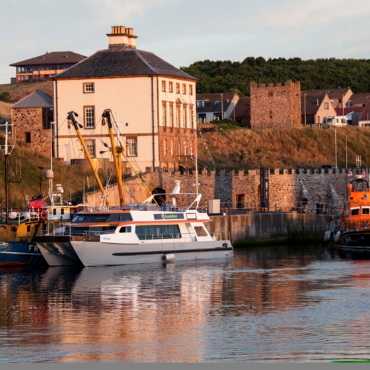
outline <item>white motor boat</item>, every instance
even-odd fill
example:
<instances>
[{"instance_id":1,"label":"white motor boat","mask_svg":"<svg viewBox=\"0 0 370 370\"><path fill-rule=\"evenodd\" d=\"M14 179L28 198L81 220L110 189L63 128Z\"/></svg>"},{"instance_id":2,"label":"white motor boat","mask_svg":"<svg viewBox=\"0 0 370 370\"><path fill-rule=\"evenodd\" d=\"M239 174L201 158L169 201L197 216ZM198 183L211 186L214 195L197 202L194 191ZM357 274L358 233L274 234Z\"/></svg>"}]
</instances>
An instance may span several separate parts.
<instances>
[{"instance_id":1,"label":"white motor boat","mask_svg":"<svg viewBox=\"0 0 370 370\"><path fill-rule=\"evenodd\" d=\"M179 181L176 186L172 194L154 194L141 204L129 204L124 207L113 207L102 209L90 209L76 213L71 223L62 223L51 233L37 236L36 241L39 248L49 266L57 266L79 264L86 266L119 265L176 261L220 258L227 259L233 257L233 251L228 232L220 232L210 233L204 226L204 222L212 222L208 215L198 207L202 195L198 195L189 207L175 207L175 195L196 195L194 194L181 194ZM159 207L151 202L156 198L164 195L174 196L171 204L163 204Z\"/></svg>"}]
</instances>

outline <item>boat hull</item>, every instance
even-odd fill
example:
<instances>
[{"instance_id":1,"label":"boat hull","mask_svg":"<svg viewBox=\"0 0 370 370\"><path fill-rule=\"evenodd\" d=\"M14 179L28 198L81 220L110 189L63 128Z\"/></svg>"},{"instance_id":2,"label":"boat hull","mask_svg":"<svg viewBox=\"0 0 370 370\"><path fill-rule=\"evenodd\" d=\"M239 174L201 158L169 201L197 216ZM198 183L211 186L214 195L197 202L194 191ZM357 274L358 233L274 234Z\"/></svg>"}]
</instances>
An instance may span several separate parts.
<instances>
[{"instance_id":1,"label":"boat hull","mask_svg":"<svg viewBox=\"0 0 370 370\"><path fill-rule=\"evenodd\" d=\"M53 242L49 241L40 242L40 237L37 243L49 266L59 266L75 264L81 264L85 266L94 266L123 265L166 262L163 256L170 255L175 255L174 262L178 261L193 260L215 259L219 258L228 259L233 257L233 250L230 241L226 240L222 241L215 241L162 243L129 244L107 243L102 243L98 241L84 241L80 238L76 238L72 237L70 241L59 241L55 237Z\"/></svg>"},{"instance_id":2,"label":"boat hull","mask_svg":"<svg viewBox=\"0 0 370 370\"><path fill-rule=\"evenodd\" d=\"M345 249L358 250L370 250L370 231L349 231L342 234L341 235L337 242L332 243L332 246L339 248Z\"/></svg>"},{"instance_id":3,"label":"boat hull","mask_svg":"<svg viewBox=\"0 0 370 370\"><path fill-rule=\"evenodd\" d=\"M45 262L42 254L39 250L38 246L34 243L16 242L0 242L0 267L8 267L28 265L39 265Z\"/></svg>"},{"instance_id":4,"label":"boat hull","mask_svg":"<svg viewBox=\"0 0 370 370\"><path fill-rule=\"evenodd\" d=\"M230 241L214 241L196 242L174 243L155 243L136 245L128 245L104 243L86 243L78 241L79 242L72 242L75 251L84 266L121 265L165 262L163 256L171 254L175 256L174 261L199 260L219 258L229 258L233 257L233 250Z\"/></svg>"}]
</instances>

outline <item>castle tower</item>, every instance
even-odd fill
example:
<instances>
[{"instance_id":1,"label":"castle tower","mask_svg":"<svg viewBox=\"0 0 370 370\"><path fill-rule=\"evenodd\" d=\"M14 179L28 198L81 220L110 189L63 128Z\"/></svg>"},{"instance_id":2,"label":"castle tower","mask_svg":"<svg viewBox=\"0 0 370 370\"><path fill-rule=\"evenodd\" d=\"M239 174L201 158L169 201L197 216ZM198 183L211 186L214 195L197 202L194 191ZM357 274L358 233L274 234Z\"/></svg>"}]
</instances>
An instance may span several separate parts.
<instances>
[{"instance_id":1,"label":"castle tower","mask_svg":"<svg viewBox=\"0 0 370 370\"><path fill-rule=\"evenodd\" d=\"M301 128L301 107L300 82L293 82L289 79L284 85L277 83L275 87L273 83L270 82L267 87L264 83L259 84L259 86L254 82L250 82L251 128L256 129L287 128Z\"/></svg>"}]
</instances>

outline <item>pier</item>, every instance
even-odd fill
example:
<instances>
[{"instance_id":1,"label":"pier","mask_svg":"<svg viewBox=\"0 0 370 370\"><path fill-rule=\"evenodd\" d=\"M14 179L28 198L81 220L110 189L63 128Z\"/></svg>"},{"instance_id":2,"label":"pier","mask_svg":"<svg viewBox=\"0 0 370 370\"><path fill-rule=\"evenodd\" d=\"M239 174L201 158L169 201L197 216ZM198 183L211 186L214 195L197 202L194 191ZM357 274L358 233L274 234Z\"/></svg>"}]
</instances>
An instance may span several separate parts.
<instances>
[{"instance_id":1,"label":"pier","mask_svg":"<svg viewBox=\"0 0 370 370\"><path fill-rule=\"evenodd\" d=\"M229 232L231 240L234 246L239 247L253 245L277 243L298 242L323 241L324 232L328 229L330 221L340 218L337 216L327 215L301 214L297 212L284 213L266 212L252 212L252 213L240 215L230 215L210 216L213 221L212 223L204 223L209 231L222 231Z\"/></svg>"}]
</instances>

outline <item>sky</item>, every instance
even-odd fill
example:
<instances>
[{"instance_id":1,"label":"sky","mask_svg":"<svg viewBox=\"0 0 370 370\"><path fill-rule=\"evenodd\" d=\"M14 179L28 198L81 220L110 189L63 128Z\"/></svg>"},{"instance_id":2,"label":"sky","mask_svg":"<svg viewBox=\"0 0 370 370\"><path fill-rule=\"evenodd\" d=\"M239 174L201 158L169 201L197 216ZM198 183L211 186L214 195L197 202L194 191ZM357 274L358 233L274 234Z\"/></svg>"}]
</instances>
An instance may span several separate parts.
<instances>
[{"instance_id":1,"label":"sky","mask_svg":"<svg viewBox=\"0 0 370 370\"><path fill-rule=\"evenodd\" d=\"M222 60L241 61L249 56L269 58L286 58L299 57L303 59L330 58L361 58L370 59L370 44L368 40L368 26L370 18L370 0L307 0L303 2L295 0L234 0L229 2L216 0L62 0L56 1L52 0L1 0L0 7L1 16L0 59L0 84L10 83L10 78L15 76L15 68L8 65L52 51L72 51L88 56L95 52L108 47L108 36L112 26L123 26L133 28L137 39L137 48L151 52L177 67L186 66L201 60Z\"/></svg>"}]
</instances>

